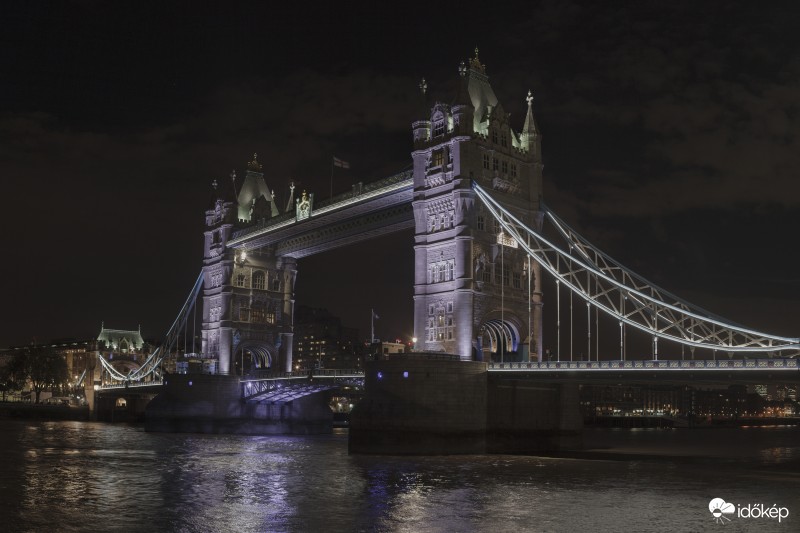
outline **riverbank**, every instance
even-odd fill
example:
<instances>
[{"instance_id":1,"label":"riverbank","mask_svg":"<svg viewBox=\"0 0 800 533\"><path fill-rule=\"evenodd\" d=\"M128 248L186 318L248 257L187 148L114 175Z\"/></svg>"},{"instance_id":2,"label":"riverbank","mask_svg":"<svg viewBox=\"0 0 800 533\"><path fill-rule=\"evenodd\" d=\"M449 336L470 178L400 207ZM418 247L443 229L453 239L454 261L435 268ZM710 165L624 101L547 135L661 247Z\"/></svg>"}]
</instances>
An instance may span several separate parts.
<instances>
[{"instance_id":1,"label":"riverbank","mask_svg":"<svg viewBox=\"0 0 800 533\"><path fill-rule=\"evenodd\" d=\"M0 419L21 419L44 420L55 420L86 421L90 420L89 406L74 406L39 404L24 402L0 402Z\"/></svg>"}]
</instances>

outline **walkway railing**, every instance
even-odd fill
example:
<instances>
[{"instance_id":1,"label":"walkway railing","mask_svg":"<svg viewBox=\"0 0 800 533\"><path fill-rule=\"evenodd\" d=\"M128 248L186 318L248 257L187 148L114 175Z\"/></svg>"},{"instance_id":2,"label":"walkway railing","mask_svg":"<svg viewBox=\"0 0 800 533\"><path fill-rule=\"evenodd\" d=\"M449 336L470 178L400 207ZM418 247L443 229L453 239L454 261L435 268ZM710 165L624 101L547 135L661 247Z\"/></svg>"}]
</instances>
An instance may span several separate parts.
<instances>
[{"instance_id":1,"label":"walkway railing","mask_svg":"<svg viewBox=\"0 0 800 533\"><path fill-rule=\"evenodd\" d=\"M761 370L768 369L791 370L800 370L797 359L732 359L730 360L665 360L655 361L651 360L601 361L531 362L489 363L488 368L489 372L518 371L524 372L535 371L613 370L617 371L636 370L716 370L720 369L733 370Z\"/></svg>"}]
</instances>

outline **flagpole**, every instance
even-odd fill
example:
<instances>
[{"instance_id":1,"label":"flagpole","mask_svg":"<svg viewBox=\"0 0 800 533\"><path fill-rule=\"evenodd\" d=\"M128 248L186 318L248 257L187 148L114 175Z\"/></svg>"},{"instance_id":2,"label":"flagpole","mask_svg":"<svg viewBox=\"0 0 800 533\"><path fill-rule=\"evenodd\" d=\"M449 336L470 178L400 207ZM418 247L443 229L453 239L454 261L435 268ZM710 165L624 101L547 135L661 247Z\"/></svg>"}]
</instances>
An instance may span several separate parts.
<instances>
[{"instance_id":1,"label":"flagpole","mask_svg":"<svg viewBox=\"0 0 800 533\"><path fill-rule=\"evenodd\" d=\"M334 169L335 163L334 165L334 160L335 156L332 156L331 163L330 183L330 194L329 199L333 198L332 197L332 182Z\"/></svg>"},{"instance_id":2,"label":"flagpole","mask_svg":"<svg viewBox=\"0 0 800 533\"><path fill-rule=\"evenodd\" d=\"M375 314L374 312L374 308L372 308L371 311L371 344L374 344L375 340L374 329L374 318Z\"/></svg>"}]
</instances>

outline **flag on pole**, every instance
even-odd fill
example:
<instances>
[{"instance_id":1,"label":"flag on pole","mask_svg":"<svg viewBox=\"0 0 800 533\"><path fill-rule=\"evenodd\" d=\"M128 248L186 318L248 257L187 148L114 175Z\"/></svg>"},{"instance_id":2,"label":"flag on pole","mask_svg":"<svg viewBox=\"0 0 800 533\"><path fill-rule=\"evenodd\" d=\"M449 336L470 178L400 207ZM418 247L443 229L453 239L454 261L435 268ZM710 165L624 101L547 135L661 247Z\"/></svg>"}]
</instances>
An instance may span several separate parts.
<instances>
[{"instance_id":1,"label":"flag on pole","mask_svg":"<svg viewBox=\"0 0 800 533\"><path fill-rule=\"evenodd\" d=\"M338 167L345 169L349 169L351 167L350 166L349 162L340 159L334 156L333 159L333 166Z\"/></svg>"}]
</instances>

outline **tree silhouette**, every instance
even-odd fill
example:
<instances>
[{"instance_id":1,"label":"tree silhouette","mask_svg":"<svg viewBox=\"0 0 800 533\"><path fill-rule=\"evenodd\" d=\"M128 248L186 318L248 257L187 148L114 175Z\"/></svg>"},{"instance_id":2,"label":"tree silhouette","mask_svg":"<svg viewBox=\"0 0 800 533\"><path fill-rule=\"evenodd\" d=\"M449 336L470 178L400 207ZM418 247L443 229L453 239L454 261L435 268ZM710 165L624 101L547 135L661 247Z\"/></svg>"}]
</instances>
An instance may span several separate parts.
<instances>
[{"instance_id":1,"label":"tree silhouette","mask_svg":"<svg viewBox=\"0 0 800 533\"><path fill-rule=\"evenodd\" d=\"M35 394L35 403L39 404L41 392L47 389L60 388L68 382L68 371L65 359L48 347L32 345L26 349L19 352L11 364L17 369L18 375L30 381L32 390Z\"/></svg>"}]
</instances>

